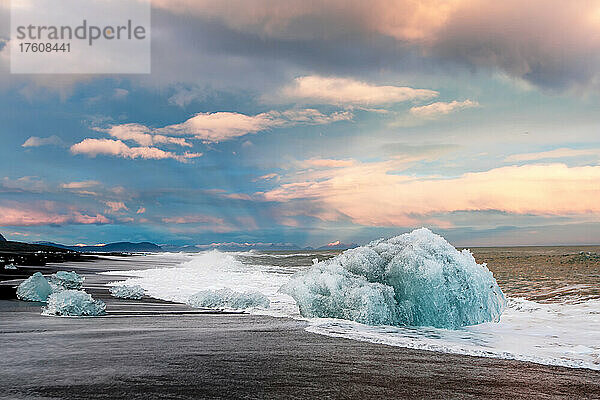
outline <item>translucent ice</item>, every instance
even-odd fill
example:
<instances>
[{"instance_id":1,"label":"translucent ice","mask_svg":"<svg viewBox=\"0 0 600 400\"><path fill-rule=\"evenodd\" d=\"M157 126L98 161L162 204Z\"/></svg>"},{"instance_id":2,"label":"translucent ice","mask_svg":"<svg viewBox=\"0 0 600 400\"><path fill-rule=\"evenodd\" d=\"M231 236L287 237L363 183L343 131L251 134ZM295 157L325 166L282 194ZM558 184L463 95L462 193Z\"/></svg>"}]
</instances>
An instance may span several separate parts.
<instances>
[{"instance_id":1,"label":"translucent ice","mask_svg":"<svg viewBox=\"0 0 600 400\"><path fill-rule=\"evenodd\" d=\"M46 302L48 297L52 292L52 288L44 276L40 272L36 272L26 280L19 285L16 292L18 298L27 301L31 301Z\"/></svg>"},{"instance_id":2,"label":"translucent ice","mask_svg":"<svg viewBox=\"0 0 600 400\"><path fill-rule=\"evenodd\" d=\"M55 290L56 291L60 290L73 289L81 289L84 279L85 278L74 272L58 271L58 272L50 276L50 282Z\"/></svg>"},{"instance_id":3,"label":"translucent ice","mask_svg":"<svg viewBox=\"0 0 600 400\"><path fill-rule=\"evenodd\" d=\"M126 285L122 285L118 286L114 286L110 288L110 292L112 296L119 298L128 299L141 299L144 294L144 290L141 286L137 285L128 286Z\"/></svg>"},{"instance_id":4,"label":"translucent ice","mask_svg":"<svg viewBox=\"0 0 600 400\"><path fill-rule=\"evenodd\" d=\"M219 290L205 290L198 292L190 297L187 303L193 307L202 308L216 308L245 309L259 307L268 308L270 304L269 300L266 296L259 292L238 292L227 289L223 289Z\"/></svg>"},{"instance_id":5,"label":"translucent ice","mask_svg":"<svg viewBox=\"0 0 600 400\"><path fill-rule=\"evenodd\" d=\"M379 239L365 246L349 250L331 259L318 263L308 270L294 275L290 281L282 287L282 291L292 296L298 304L301 314L306 317L327 317L351 320L371 325L426 326L453 328L498 320L507 302L492 274L484 264L477 264L469 250L458 251L444 239L425 228L421 229L389 239Z\"/></svg>"},{"instance_id":6,"label":"translucent ice","mask_svg":"<svg viewBox=\"0 0 600 400\"><path fill-rule=\"evenodd\" d=\"M43 308L42 314L46 315L65 316L96 316L105 314L106 304L99 300L94 300L90 294L80 290L64 290L52 294L48 297L47 306Z\"/></svg>"}]
</instances>

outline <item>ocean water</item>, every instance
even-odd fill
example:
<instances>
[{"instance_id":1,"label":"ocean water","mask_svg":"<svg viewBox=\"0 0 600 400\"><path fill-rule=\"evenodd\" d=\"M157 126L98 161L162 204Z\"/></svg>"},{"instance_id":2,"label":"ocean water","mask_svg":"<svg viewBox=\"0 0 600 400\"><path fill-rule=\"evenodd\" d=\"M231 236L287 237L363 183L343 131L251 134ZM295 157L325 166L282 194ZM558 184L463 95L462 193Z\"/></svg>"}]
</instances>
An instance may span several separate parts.
<instances>
[{"instance_id":1,"label":"ocean water","mask_svg":"<svg viewBox=\"0 0 600 400\"><path fill-rule=\"evenodd\" d=\"M251 313L308 320L307 330L313 333L410 348L461 354L513 359L551 365L600 370L600 258L596 253L556 247L551 248L475 249L474 254L478 262L486 261L507 299L507 306L499 321L452 329L422 327L371 326L345 320L320 318L303 319L293 298L279 290L294 273L310 269L314 262L328 259L340 253L335 251L257 252L224 253L216 251L192 254L162 254L148 255L146 262L155 260L158 266L165 260L178 262L175 266L141 270L107 272L129 278L116 284L140 285L150 297L184 303L198 291L227 289L239 292L260 292L270 300L269 309L255 308L247 311Z\"/></svg>"}]
</instances>

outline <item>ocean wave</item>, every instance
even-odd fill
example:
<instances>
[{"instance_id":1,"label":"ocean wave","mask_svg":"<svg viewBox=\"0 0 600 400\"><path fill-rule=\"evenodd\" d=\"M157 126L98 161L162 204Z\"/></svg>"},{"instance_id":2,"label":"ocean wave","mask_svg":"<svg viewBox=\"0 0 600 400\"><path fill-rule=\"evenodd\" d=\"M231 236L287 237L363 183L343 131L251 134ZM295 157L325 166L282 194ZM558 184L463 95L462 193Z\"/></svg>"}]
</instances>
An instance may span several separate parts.
<instances>
[{"instance_id":1,"label":"ocean wave","mask_svg":"<svg viewBox=\"0 0 600 400\"><path fill-rule=\"evenodd\" d=\"M248 293L259 292L271 302L269 315L299 317L299 313L293 299L288 295L279 292L280 287L288 280L291 273L290 269L263 265L244 264L238 259L239 255L233 253L211 250L193 255L190 260L171 267L140 270L120 271L116 273L109 272L108 274L125 275L131 277L122 282L111 282L110 285L138 285L144 288L146 295L160 299L188 304L192 296L202 291L217 291L225 289L242 293Z\"/></svg>"},{"instance_id":2,"label":"ocean wave","mask_svg":"<svg viewBox=\"0 0 600 400\"><path fill-rule=\"evenodd\" d=\"M192 255L188 260L175 266L142 270L118 271L117 275L132 276L121 284L142 286L151 297L183 303L187 303L190 297L199 291L227 289L238 292L259 292L268 298L271 306L267 309L253 308L248 313L302 319L309 323L307 330L314 333L403 347L468 355L503 358L569 367L599 369L600 361L600 300L590 300L576 304L556 303L540 303L519 298L508 297L506 306L497 323L485 323L453 329L425 327L372 326L342 319L307 318L302 316L296 303L290 295L280 292L279 288L289 282L292 272L311 268L310 254L304 267L292 267L280 265L256 265L251 258L212 250ZM160 256L155 259L159 265Z\"/></svg>"},{"instance_id":3,"label":"ocean wave","mask_svg":"<svg viewBox=\"0 0 600 400\"><path fill-rule=\"evenodd\" d=\"M487 323L455 329L443 329L426 327L371 326L350 321L331 319L312 319L306 330L312 333L414 349L466 355L517 360L573 368L583 368L600 370L600 301L594 300L578 304L542 304L519 298L508 298L508 306L498 323Z\"/></svg>"},{"instance_id":4,"label":"ocean wave","mask_svg":"<svg viewBox=\"0 0 600 400\"><path fill-rule=\"evenodd\" d=\"M189 297L187 304L193 307L198 308L229 309L239 310L239 309L264 308L269 308L270 304L270 300L263 294L259 292L238 292L228 289L221 289L219 290L202 290Z\"/></svg>"}]
</instances>

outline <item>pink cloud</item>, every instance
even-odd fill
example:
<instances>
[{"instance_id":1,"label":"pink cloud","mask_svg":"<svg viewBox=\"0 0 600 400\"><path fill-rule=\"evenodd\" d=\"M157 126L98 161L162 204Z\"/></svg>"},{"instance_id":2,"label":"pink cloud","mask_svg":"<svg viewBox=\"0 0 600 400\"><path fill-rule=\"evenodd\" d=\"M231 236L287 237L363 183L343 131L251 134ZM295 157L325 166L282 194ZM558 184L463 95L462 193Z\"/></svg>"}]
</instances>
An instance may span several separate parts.
<instances>
[{"instance_id":1,"label":"pink cloud","mask_svg":"<svg viewBox=\"0 0 600 400\"><path fill-rule=\"evenodd\" d=\"M225 223L223 219L211 216L206 215L202 215L196 214L198 215L193 215L174 217L168 217L162 218L163 223L176 224L202 224L207 223L211 224L222 225Z\"/></svg>"},{"instance_id":2,"label":"pink cloud","mask_svg":"<svg viewBox=\"0 0 600 400\"><path fill-rule=\"evenodd\" d=\"M402 167L398 161L391 160L385 162L363 163L356 162L354 166L333 169L328 171L302 172L283 178L287 182L267 192L255 194L268 201L287 202L293 200L309 202L302 206L295 204L297 214L313 216L328 221L348 218L358 224L378 226L411 226L426 222L439 225L444 221L430 219L432 215L461 211L497 210L514 214L563 215L600 214L600 166L571 167L561 164L516 166L497 168L482 172L467 173L455 178L426 177L421 178L393 173Z\"/></svg>"},{"instance_id":3,"label":"pink cloud","mask_svg":"<svg viewBox=\"0 0 600 400\"><path fill-rule=\"evenodd\" d=\"M253 179L253 182L256 182L260 180L270 180L275 178L279 178L279 175L275 173L270 173L261 176L257 178Z\"/></svg>"},{"instance_id":4,"label":"pink cloud","mask_svg":"<svg viewBox=\"0 0 600 400\"><path fill-rule=\"evenodd\" d=\"M479 107L479 103L475 101L465 100L466 101L437 102L422 106L415 106L410 109L410 113L418 117L431 119L469 108Z\"/></svg>"},{"instance_id":5,"label":"pink cloud","mask_svg":"<svg viewBox=\"0 0 600 400\"><path fill-rule=\"evenodd\" d=\"M109 155L131 159L138 159L136 158L157 160L166 159L173 159L181 162L185 162L192 158L201 157L202 153L191 153L177 154L159 149L154 147L130 147L120 140L86 138L81 142L70 147L73 154L84 154L93 157L100 155Z\"/></svg>"},{"instance_id":6,"label":"pink cloud","mask_svg":"<svg viewBox=\"0 0 600 400\"><path fill-rule=\"evenodd\" d=\"M17 236L28 237L32 235L37 236L39 236L39 234L34 234L30 233L18 232L14 231L12 232L8 232L8 235L15 236ZM5 236L7 236L6 234Z\"/></svg>"},{"instance_id":7,"label":"pink cloud","mask_svg":"<svg viewBox=\"0 0 600 400\"><path fill-rule=\"evenodd\" d=\"M226 112L218 112L216 113L200 113L182 123L168 126L160 130L169 134L186 135L192 135L198 139L210 142L216 142L228 140L251 133L254 133L268 129L278 125L279 123L273 120L269 114L265 113L250 116L238 113Z\"/></svg>"},{"instance_id":8,"label":"pink cloud","mask_svg":"<svg viewBox=\"0 0 600 400\"><path fill-rule=\"evenodd\" d=\"M229 140L246 135L279 127L301 124L325 124L352 119L353 115L349 112L336 112L329 114L324 114L314 109L297 109L280 112L273 111L257 114L253 116L232 112L200 113L182 123L167 126L156 131L167 135L182 136L192 136L197 139L207 142L219 142Z\"/></svg>"},{"instance_id":9,"label":"pink cloud","mask_svg":"<svg viewBox=\"0 0 600 400\"><path fill-rule=\"evenodd\" d=\"M100 182L92 180L87 180L89 181L83 181L64 183L59 186L64 189L85 189L97 186L101 185L100 184Z\"/></svg>"},{"instance_id":10,"label":"pink cloud","mask_svg":"<svg viewBox=\"0 0 600 400\"><path fill-rule=\"evenodd\" d=\"M128 209L124 202L116 201L106 201L105 203L107 207L109 207L108 213L109 212L114 213L122 211L128 211Z\"/></svg>"},{"instance_id":11,"label":"pink cloud","mask_svg":"<svg viewBox=\"0 0 600 400\"><path fill-rule=\"evenodd\" d=\"M232 193L228 194L224 194L223 197L236 200L252 200L252 196L249 195L244 193Z\"/></svg>"},{"instance_id":12,"label":"pink cloud","mask_svg":"<svg viewBox=\"0 0 600 400\"><path fill-rule=\"evenodd\" d=\"M140 145L147 147L159 144L173 144L185 147L192 147L192 144L186 142L184 138L169 137L162 135L156 135L150 134L151 130L147 127L143 125L130 123L131 124L115 125L105 131L109 134L109 135L117 139L134 141Z\"/></svg>"},{"instance_id":13,"label":"pink cloud","mask_svg":"<svg viewBox=\"0 0 600 400\"><path fill-rule=\"evenodd\" d=\"M12 207L0 206L0 226L30 226L53 225L86 224L107 224L111 221L101 214L91 215L84 214L78 211L58 212L54 212L44 207Z\"/></svg>"},{"instance_id":14,"label":"pink cloud","mask_svg":"<svg viewBox=\"0 0 600 400\"><path fill-rule=\"evenodd\" d=\"M193 158L201 157L203 153L190 153L178 154L155 147L162 144L173 144L181 146L192 147L182 135L209 143L214 143L229 140L246 135L279 127L302 124L317 125L349 120L353 119L353 114L348 111L342 111L324 114L315 109L294 109L285 111L271 111L254 115L248 115L232 112L200 113L179 124L175 124L156 129L133 123L112 126L108 129L95 129L106 133L119 140L87 138L71 147L71 153L76 154L85 154L92 157L99 155L110 155L130 159L174 159L181 162L186 162ZM141 147L131 147L123 141L134 141Z\"/></svg>"},{"instance_id":15,"label":"pink cloud","mask_svg":"<svg viewBox=\"0 0 600 400\"><path fill-rule=\"evenodd\" d=\"M297 77L292 84L283 88L279 95L284 99L289 99L317 104L354 105L376 105L402 102L412 100L426 100L437 96L438 92L430 90L396 86L379 86L348 78L315 76Z\"/></svg>"},{"instance_id":16,"label":"pink cloud","mask_svg":"<svg viewBox=\"0 0 600 400\"><path fill-rule=\"evenodd\" d=\"M250 195L243 193L229 193L222 189L208 189L203 191L203 192L213 196L237 200L250 200L254 199Z\"/></svg>"}]
</instances>

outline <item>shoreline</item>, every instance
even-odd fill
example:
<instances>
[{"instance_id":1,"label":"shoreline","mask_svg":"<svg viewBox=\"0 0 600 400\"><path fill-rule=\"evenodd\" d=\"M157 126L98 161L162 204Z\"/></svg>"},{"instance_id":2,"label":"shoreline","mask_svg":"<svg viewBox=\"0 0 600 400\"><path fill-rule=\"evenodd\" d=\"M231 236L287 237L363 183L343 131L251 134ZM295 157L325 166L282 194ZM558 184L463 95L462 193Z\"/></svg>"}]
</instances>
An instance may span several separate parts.
<instances>
[{"instance_id":1,"label":"shoreline","mask_svg":"<svg viewBox=\"0 0 600 400\"><path fill-rule=\"evenodd\" d=\"M93 398L129 397L134 398L303 398L307 397L344 398L404 397L411 398L600 398L600 371L549 366L519 361L431 352L320 335L304 331L307 323L285 318L205 311L146 297L139 301L112 298L104 285L120 277L97 274L106 269L147 268L152 260L139 257L124 259L113 257L84 265L77 263L57 264L58 269L73 270L86 276L84 287L87 292L107 303L107 317L67 318L41 316L40 303L29 303L16 300L0 300L0 393L9 398L40 398L44 397Z\"/></svg>"}]
</instances>

